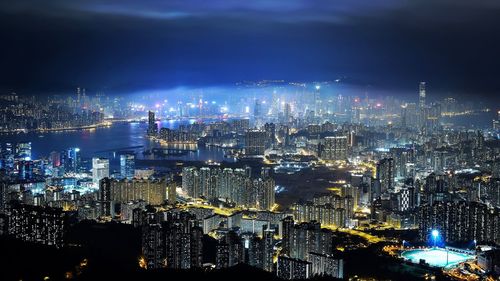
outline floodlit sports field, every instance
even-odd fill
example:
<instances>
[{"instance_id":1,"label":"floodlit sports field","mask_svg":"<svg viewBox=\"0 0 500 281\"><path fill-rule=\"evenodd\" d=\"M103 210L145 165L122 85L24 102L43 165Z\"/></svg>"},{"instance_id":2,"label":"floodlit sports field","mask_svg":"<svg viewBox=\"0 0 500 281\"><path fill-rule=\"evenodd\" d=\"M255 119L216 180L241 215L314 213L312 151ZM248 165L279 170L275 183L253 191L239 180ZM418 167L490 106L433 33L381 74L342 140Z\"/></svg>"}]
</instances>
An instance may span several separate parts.
<instances>
[{"instance_id":1,"label":"floodlit sports field","mask_svg":"<svg viewBox=\"0 0 500 281\"><path fill-rule=\"evenodd\" d=\"M431 266L438 267L451 267L460 263L474 258L474 256L466 254L449 251L444 250L446 249L434 248L430 248L428 249L421 249L409 250L402 253L402 257L414 263L418 263L422 259Z\"/></svg>"}]
</instances>

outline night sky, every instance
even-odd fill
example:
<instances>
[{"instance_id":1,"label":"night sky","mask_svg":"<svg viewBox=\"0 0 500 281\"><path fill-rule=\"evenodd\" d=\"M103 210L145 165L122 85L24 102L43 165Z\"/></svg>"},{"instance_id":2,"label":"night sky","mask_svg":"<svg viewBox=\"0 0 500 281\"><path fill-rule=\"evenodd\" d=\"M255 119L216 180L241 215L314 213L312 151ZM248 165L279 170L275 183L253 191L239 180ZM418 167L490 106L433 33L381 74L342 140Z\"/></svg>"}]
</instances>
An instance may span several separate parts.
<instances>
[{"instance_id":1,"label":"night sky","mask_svg":"<svg viewBox=\"0 0 500 281\"><path fill-rule=\"evenodd\" d=\"M17 0L0 2L0 93L14 91L19 93L38 94L72 91L77 86L113 93L129 93L151 89L166 89L180 86L197 87L228 85L243 80L278 79L305 81L333 80L340 77L347 77L346 81L362 86L367 86L393 93L416 92L419 81L428 81L429 92L438 95L464 95L497 98L500 88L500 0L471 0L373 0L367 1L345 0L209 0L138 1L134 0L57 0L53 1Z\"/></svg>"}]
</instances>

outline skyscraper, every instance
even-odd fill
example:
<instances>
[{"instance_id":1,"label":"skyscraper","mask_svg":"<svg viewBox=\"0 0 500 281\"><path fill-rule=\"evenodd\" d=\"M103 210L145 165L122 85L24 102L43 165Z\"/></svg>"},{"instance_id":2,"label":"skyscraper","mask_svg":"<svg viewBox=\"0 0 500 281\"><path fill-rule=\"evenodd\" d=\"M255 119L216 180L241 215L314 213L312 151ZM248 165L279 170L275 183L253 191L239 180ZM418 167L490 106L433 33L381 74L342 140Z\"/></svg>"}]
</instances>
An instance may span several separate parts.
<instances>
[{"instance_id":1,"label":"skyscraper","mask_svg":"<svg viewBox=\"0 0 500 281\"><path fill-rule=\"evenodd\" d=\"M310 278L311 274L311 263L307 261L292 258L285 256L279 256L277 264L277 276L282 279L289 280L296 279L300 279L302 280Z\"/></svg>"},{"instance_id":2,"label":"skyscraper","mask_svg":"<svg viewBox=\"0 0 500 281\"><path fill-rule=\"evenodd\" d=\"M182 212L178 213L174 212L167 212L165 218L165 222L162 223L162 227L165 234L166 263L168 268L187 269L201 267L202 263L202 242L203 230L199 227L195 216L186 212Z\"/></svg>"},{"instance_id":3,"label":"skyscraper","mask_svg":"<svg viewBox=\"0 0 500 281\"><path fill-rule=\"evenodd\" d=\"M227 231L219 240L216 247L216 268L224 268L231 267L244 262L244 249L243 244L241 239L236 232L232 231Z\"/></svg>"},{"instance_id":4,"label":"skyscraper","mask_svg":"<svg viewBox=\"0 0 500 281\"><path fill-rule=\"evenodd\" d=\"M257 200L257 208L263 210L271 210L275 203L275 182L272 178L268 177L263 179L261 178L254 180L253 185L256 190Z\"/></svg>"},{"instance_id":5,"label":"skyscraper","mask_svg":"<svg viewBox=\"0 0 500 281\"><path fill-rule=\"evenodd\" d=\"M114 180L111 180L110 196L113 202L122 204L127 202L140 200L145 202L150 205L160 205L167 201L170 203L175 203L176 199L176 187L175 182L164 180L135 179L129 180Z\"/></svg>"},{"instance_id":6,"label":"skyscraper","mask_svg":"<svg viewBox=\"0 0 500 281\"><path fill-rule=\"evenodd\" d=\"M113 215L111 196L111 181L107 176L99 181L99 192L100 212L100 216L102 216L109 217Z\"/></svg>"},{"instance_id":7,"label":"skyscraper","mask_svg":"<svg viewBox=\"0 0 500 281\"><path fill-rule=\"evenodd\" d=\"M348 141L348 137L345 135L339 135L341 136L325 137L324 142L321 148L321 158L325 160L347 160Z\"/></svg>"},{"instance_id":8,"label":"skyscraper","mask_svg":"<svg viewBox=\"0 0 500 281\"><path fill-rule=\"evenodd\" d=\"M426 101L426 82L420 82L419 87L419 105L420 109L423 109L425 107Z\"/></svg>"},{"instance_id":9,"label":"skyscraper","mask_svg":"<svg viewBox=\"0 0 500 281\"><path fill-rule=\"evenodd\" d=\"M262 124L263 112L262 104L259 99L257 99L255 100L254 111L254 122L255 126L259 127Z\"/></svg>"},{"instance_id":10,"label":"skyscraper","mask_svg":"<svg viewBox=\"0 0 500 281\"><path fill-rule=\"evenodd\" d=\"M246 132L245 143L245 154L251 156L257 156L264 155L265 150L266 138L267 135L265 131L255 130L249 130Z\"/></svg>"},{"instance_id":11,"label":"skyscraper","mask_svg":"<svg viewBox=\"0 0 500 281\"><path fill-rule=\"evenodd\" d=\"M149 136L156 136L156 135L158 132L158 127L156 123L155 117L155 113L152 111L148 111L148 132L147 132Z\"/></svg>"},{"instance_id":12,"label":"skyscraper","mask_svg":"<svg viewBox=\"0 0 500 281\"><path fill-rule=\"evenodd\" d=\"M52 165L52 167L59 167L61 164L61 158L60 153L56 151L52 151L49 158Z\"/></svg>"},{"instance_id":13,"label":"skyscraper","mask_svg":"<svg viewBox=\"0 0 500 281\"><path fill-rule=\"evenodd\" d=\"M291 121L291 107L289 103L286 103L284 107L284 123L287 124Z\"/></svg>"},{"instance_id":14,"label":"skyscraper","mask_svg":"<svg viewBox=\"0 0 500 281\"><path fill-rule=\"evenodd\" d=\"M499 130L500 128L500 109L497 113L497 118L493 120L493 129L495 130Z\"/></svg>"},{"instance_id":15,"label":"skyscraper","mask_svg":"<svg viewBox=\"0 0 500 281\"><path fill-rule=\"evenodd\" d=\"M267 271L271 272L273 271L273 267L274 245L274 237L275 233L274 229L267 229L264 231L263 240L263 269Z\"/></svg>"},{"instance_id":16,"label":"skyscraper","mask_svg":"<svg viewBox=\"0 0 500 281\"><path fill-rule=\"evenodd\" d=\"M166 256L165 249L165 236L162 228L160 223L160 214L156 212L153 208L147 208L146 212L141 212L139 216L144 217L144 224L142 227L142 253L144 257L147 270L148 269L157 269L165 267L165 260Z\"/></svg>"},{"instance_id":17,"label":"skyscraper","mask_svg":"<svg viewBox=\"0 0 500 281\"><path fill-rule=\"evenodd\" d=\"M381 181L380 182L380 191L381 193L385 193L390 190L393 190L395 186L394 179L395 176L394 171L394 162L393 158L384 158L377 163L376 176L377 180Z\"/></svg>"},{"instance_id":18,"label":"skyscraper","mask_svg":"<svg viewBox=\"0 0 500 281\"><path fill-rule=\"evenodd\" d=\"M309 260L311 263L311 275L316 276L330 276L336 278L343 279L343 260L335 257L331 255L320 254L316 253L309 253Z\"/></svg>"},{"instance_id":19,"label":"skyscraper","mask_svg":"<svg viewBox=\"0 0 500 281\"><path fill-rule=\"evenodd\" d=\"M27 161L31 160L31 142L18 142L16 146L16 159L23 160L27 160Z\"/></svg>"},{"instance_id":20,"label":"skyscraper","mask_svg":"<svg viewBox=\"0 0 500 281\"><path fill-rule=\"evenodd\" d=\"M133 154L124 154L120 155L120 171L121 177L129 179L131 179L134 177L135 169L135 155Z\"/></svg>"},{"instance_id":21,"label":"skyscraper","mask_svg":"<svg viewBox=\"0 0 500 281\"><path fill-rule=\"evenodd\" d=\"M428 113L426 109L426 83L424 82L420 82L419 89L419 108L418 112L419 120L419 128L423 130L427 122L427 113Z\"/></svg>"},{"instance_id":22,"label":"skyscraper","mask_svg":"<svg viewBox=\"0 0 500 281\"><path fill-rule=\"evenodd\" d=\"M314 107L315 115L318 116L320 115L321 108L320 91L321 87L320 85L316 85L315 87L314 98Z\"/></svg>"},{"instance_id":23,"label":"skyscraper","mask_svg":"<svg viewBox=\"0 0 500 281\"><path fill-rule=\"evenodd\" d=\"M78 172L79 167L80 163L80 149L78 148L71 148L67 150L67 155L66 155L64 164L66 172L71 172L75 173Z\"/></svg>"},{"instance_id":24,"label":"skyscraper","mask_svg":"<svg viewBox=\"0 0 500 281\"><path fill-rule=\"evenodd\" d=\"M94 185L94 186L98 186L100 180L106 177L109 177L109 159L103 158L99 158L96 157L92 158L92 177Z\"/></svg>"}]
</instances>

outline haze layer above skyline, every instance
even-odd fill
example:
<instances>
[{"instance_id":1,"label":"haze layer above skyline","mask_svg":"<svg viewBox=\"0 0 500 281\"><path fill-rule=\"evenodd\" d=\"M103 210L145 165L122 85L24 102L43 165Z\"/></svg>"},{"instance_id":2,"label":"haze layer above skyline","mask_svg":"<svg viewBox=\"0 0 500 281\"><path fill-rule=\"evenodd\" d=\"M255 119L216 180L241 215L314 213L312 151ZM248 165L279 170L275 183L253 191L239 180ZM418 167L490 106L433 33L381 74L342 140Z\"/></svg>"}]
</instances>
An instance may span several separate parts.
<instances>
[{"instance_id":1,"label":"haze layer above skyline","mask_svg":"<svg viewBox=\"0 0 500 281\"><path fill-rule=\"evenodd\" d=\"M496 100L500 87L498 80L500 73L498 51L500 47L500 3L496 1L435 0L411 1L380 0L372 1L274 1L231 1L227 0L203 1L93 1L47 1L42 5L37 1L30 0L0 3L0 37L3 43L0 54L0 90L32 94L70 91L77 86L110 92L125 93L182 86L197 87L233 84L241 80L283 79L289 81L319 81L347 77L348 83L396 93L415 91L419 80L428 81L430 93L489 97Z\"/></svg>"}]
</instances>

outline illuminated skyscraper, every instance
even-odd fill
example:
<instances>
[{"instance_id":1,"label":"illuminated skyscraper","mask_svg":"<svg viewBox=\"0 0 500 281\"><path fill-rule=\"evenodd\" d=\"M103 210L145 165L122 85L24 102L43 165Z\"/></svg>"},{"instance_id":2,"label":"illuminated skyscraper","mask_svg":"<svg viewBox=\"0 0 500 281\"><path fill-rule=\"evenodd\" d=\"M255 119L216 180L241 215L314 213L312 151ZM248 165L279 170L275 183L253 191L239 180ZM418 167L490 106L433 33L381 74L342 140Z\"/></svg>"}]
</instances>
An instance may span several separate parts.
<instances>
[{"instance_id":1,"label":"illuminated skyscraper","mask_svg":"<svg viewBox=\"0 0 500 281\"><path fill-rule=\"evenodd\" d=\"M272 178L268 177L263 179L262 178L256 179L253 182L254 189L256 189L257 201L257 208L263 210L271 210L275 203L275 182Z\"/></svg>"},{"instance_id":2,"label":"illuminated skyscraper","mask_svg":"<svg viewBox=\"0 0 500 281\"><path fill-rule=\"evenodd\" d=\"M165 236L162 228L160 222L161 222L159 213L158 213L152 208L148 208L145 212L141 212L139 216L144 218L144 224L142 227L142 253L144 257L147 270L148 269L155 269L162 268L166 266L165 240Z\"/></svg>"},{"instance_id":3,"label":"illuminated skyscraper","mask_svg":"<svg viewBox=\"0 0 500 281\"><path fill-rule=\"evenodd\" d=\"M5 148L3 152L2 153L5 160L5 167L8 168L13 168L14 164L14 152L12 143L5 143Z\"/></svg>"},{"instance_id":4,"label":"illuminated skyscraper","mask_svg":"<svg viewBox=\"0 0 500 281\"><path fill-rule=\"evenodd\" d=\"M50 161L52 165L52 167L59 167L61 164L61 160L60 153L56 151L52 151L50 154Z\"/></svg>"},{"instance_id":5,"label":"illuminated skyscraper","mask_svg":"<svg viewBox=\"0 0 500 281\"><path fill-rule=\"evenodd\" d=\"M309 253L309 260L311 263L311 275L316 276L330 276L336 278L343 279L343 260L335 257L331 255L320 254L316 253Z\"/></svg>"},{"instance_id":6,"label":"illuminated skyscraper","mask_svg":"<svg viewBox=\"0 0 500 281\"><path fill-rule=\"evenodd\" d=\"M380 191L382 194L394 189L395 185L394 181L395 175L394 162L393 158L384 158L377 163L376 174L377 181L378 179L380 183Z\"/></svg>"},{"instance_id":7,"label":"illuminated skyscraper","mask_svg":"<svg viewBox=\"0 0 500 281\"><path fill-rule=\"evenodd\" d=\"M158 127L156 123L155 117L155 113L152 111L148 111L148 135L151 136L156 136L156 135L158 132Z\"/></svg>"},{"instance_id":8,"label":"illuminated skyscraper","mask_svg":"<svg viewBox=\"0 0 500 281\"><path fill-rule=\"evenodd\" d=\"M284 120L285 124L288 124L291 120L291 107L289 103L286 103L284 107Z\"/></svg>"},{"instance_id":9,"label":"illuminated skyscraper","mask_svg":"<svg viewBox=\"0 0 500 281\"><path fill-rule=\"evenodd\" d=\"M124 154L120 155L120 171L121 177L129 179L131 179L134 177L135 169L135 155L133 154Z\"/></svg>"},{"instance_id":10,"label":"illuminated skyscraper","mask_svg":"<svg viewBox=\"0 0 500 281\"><path fill-rule=\"evenodd\" d=\"M320 91L320 85L316 85L315 87L314 98L314 107L315 115L318 116L320 115L321 108Z\"/></svg>"},{"instance_id":11,"label":"illuminated skyscraper","mask_svg":"<svg viewBox=\"0 0 500 281\"><path fill-rule=\"evenodd\" d=\"M100 180L106 177L109 177L109 159L103 158L93 158L92 161L92 177L94 185L94 186L98 186Z\"/></svg>"},{"instance_id":12,"label":"illuminated skyscraper","mask_svg":"<svg viewBox=\"0 0 500 281\"><path fill-rule=\"evenodd\" d=\"M500 130L500 109L497 113L497 118L493 120L493 129L496 130Z\"/></svg>"},{"instance_id":13,"label":"illuminated skyscraper","mask_svg":"<svg viewBox=\"0 0 500 281\"><path fill-rule=\"evenodd\" d=\"M254 118L257 119L261 117L262 113L262 107L261 103L259 99L257 99L255 100L254 111Z\"/></svg>"},{"instance_id":14,"label":"illuminated skyscraper","mask_svg":"<svg viewBox=\"0 0 500 281\"><path fill-rule=\"evenodd\" d=\"M274 229L267 229L264 231L263 240L263 260L262 268L267 271L271 272L273 271L273 267L274 245L275 241L274 238L275 233Z\"/></svg>"},{"instance_id":15,"label":"illuminated skyscraper","mask_svg":"<svg viewBox=\"0 0 500 281\"><path fill-rule=\"evenodd\" d=\"M310 278L311 274L311 263L307 261L292 258L285 256L279 256L277 263L277 276L281 279L287 280L300 279L302 280Z\"/></svg>"},{"instance_id":16,"label":"illuminated skyscraper","mask_svg":"<svg viewBox=\"0 0 500 281\"><path fill-rule=\"evenodd\" d=\"M18 142L16 148L16 158L20 160L27 160L27 161L31 160L31 142Z\"/></svg>"},{"instance_id":17,"label":"illuminated skyscraper","mask_svg":"<svg viewBox=\"0 0 500 281\"><path fill-rule=\"evenodd\" d=\"M426 103L426 82L420 82L419 87L419 105L420 109L424 108Z\"/></svg>"},{"instance_id":18,"label":"illuminated skyscraper","mask_svg":"<svg viewBox=\"0 0 500 281\"><path fill-rule=\"evenodd\" d=\"M425 102L426 96L426 83L424 82L420 82L419 89L419 108L418 112L419 120L419 128L425 131L425 127L427 123L427 119L428 111L426 108L426 100Z\"/></svg>"},{"instance_id":19,"label":"illuminated skyscraper","mask_svg":"<svg viewBox=\"0 0 500 281\"><path fill-rule=\"evenodd\" d=\"M166 264L168 268L183 269L187 269L201 267L202 263L202 242L203 230L199 226L195 216L186 212L167 212L165 215L165 221L161 224L165 235Z\"/></svg>"},{"instance_id":20,"label":"illuminated skyscraper","mask_svg":"<svg viewBox=\"0 0 500 281\"><path fill-rule=\"evenodd\" d=\"M67 154L65 158L64 164L66 172L78 172L78 170L80 163L80 149L78 148L71 148L67 150Z\"/></svg>"},{"instance_id":21,"label":"illuminated skyscraper","mask_svg":"<svg viewBox=\"0 0 500 281\"><path fill-rule=\"evenodd\" d=\"M236 232L232 231L227 231L219 240L216 247L216 269L231 267L244 262L244 246L241 239Z\"/></svg>"},{"instance_id":22,"label":"illuminated skyscraper","mask_svg":"<svg viewBox=\"0 0 500 281\"><path fill-rule=\"evenodd\" d=\"M249 130L246 132L245 143L245 154L248 155L253 156L264 155L265 150L266 138L267 135L265 131L255 130Z\"/></svg>"},{"instance_id":23,"label":"illuminated skyscraper","mask_svg":"<svg viewBox=\"0 0 500 281\"><path fill-rule=\"evenodd\" d=\"M342 136L327 137L324 139L324 143L321 147L320 155L322 159L327 160L347 160L348 142L348 137L345 135L340 135Z\"/></svg>"},{"instance_id":24,"label":"illuminated skyscraper","mask_svg":"<svg viewBox=\"0 0 500 281\"><path fill-rule=\"evenodd\" d=\"M270 147L276 142L276 125L273 123L266 123L264 126L264 131L266 132L267 136L267 146Z\"/></svg>"},{"instance_id":25,"label":"illuminated skyscraper","mask_svg":"<svg viewBox=\"0 0 500 281\"><path fill-rule=\"evenodd\" d=\"M114 203L123 203L140 200L145 202L150 205L159 205L164 203L167 201L174 204L176 200L176 187L175 182L171 182L164 180L156 180L134 179L132 180L112 180L110 189L111 199Z\"/></svg>"},{"instance_id":26,"label":"illuminated skyscraper","mask_svg":"<svg viewBox=\"0 0 500 281\"><path fill-rule=\"evenodd\" d=\"M263 107L261 101L258 99L255 100L254 111L254 125L258 127L262 125L263 111Z\"/></svg>"},{"instance_id":27,"label":"illuminated skyscraper","mask_svg":"<svg viewBox=\"0 0 500 281\"><path fill-rule=\"evenodd\" d=\"M198 172L198 170L194 167L184 167L182 171L182 188L185 193L194 198L199 198L200 196L199 186L200 184L200 178Z\"/></svg>"},{"instance_id":28,"label":"illuminated skyscraper","mask_svg":"<svg viewBox=\"0 0 500 281\"><path fill-rule=\"evenodd\" d=\"M418 112L416 103L407 103L402 106L401 115L401 126L404 128L413 128L418 125Z\"/></svg>"},{"instance_id":29,"label":"illuminated skyscraper","mask_svg":"<svg viewBox=\"0 0 500 281\"><path fill-rule=\"evenodd\" d=\"M100 216L102 216L109 217L113 215L113 203L111 199L111 180L107 176L99 181L99 192L100 212Z\"/></svg>"}]
</instances>

